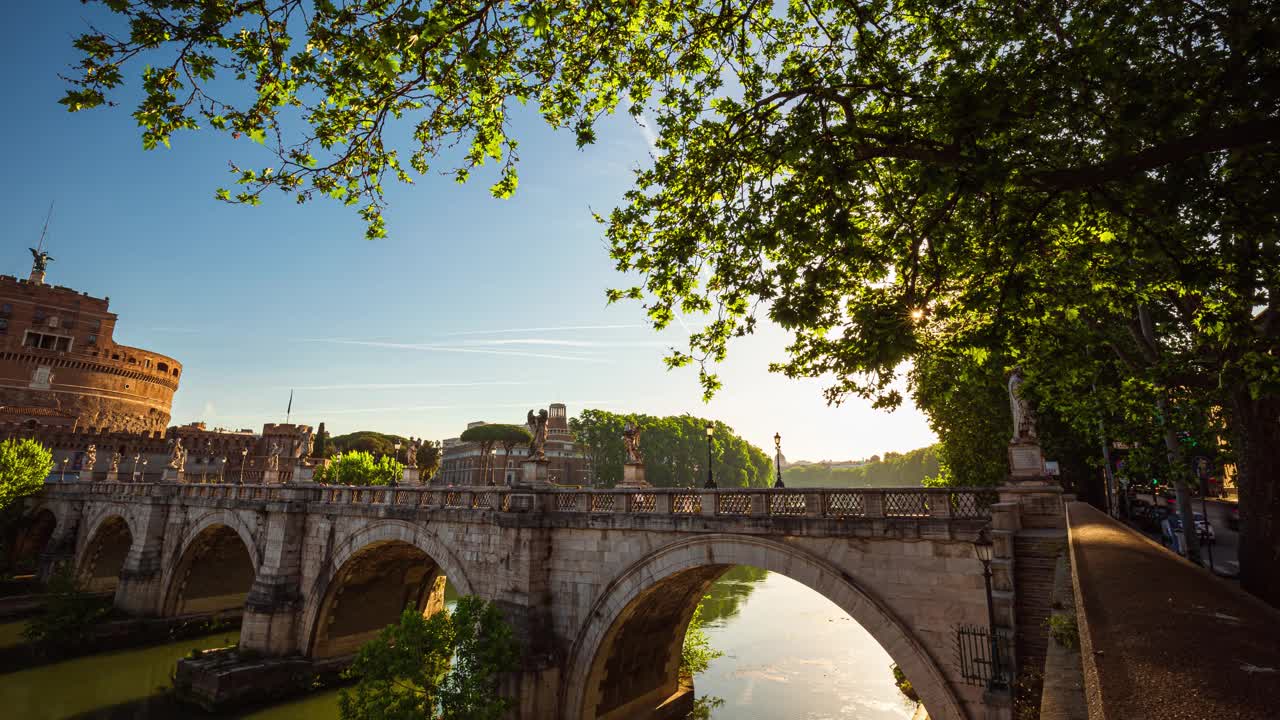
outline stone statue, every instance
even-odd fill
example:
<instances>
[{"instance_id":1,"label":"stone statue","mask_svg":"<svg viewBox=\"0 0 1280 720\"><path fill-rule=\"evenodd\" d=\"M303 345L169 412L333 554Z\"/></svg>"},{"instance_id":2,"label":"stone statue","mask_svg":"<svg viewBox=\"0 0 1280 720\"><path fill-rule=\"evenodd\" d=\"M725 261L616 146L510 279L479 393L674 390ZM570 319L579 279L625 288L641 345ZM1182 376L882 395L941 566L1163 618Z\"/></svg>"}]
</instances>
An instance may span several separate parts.
<instances>
[{"instance_id":1,"label":"stone statue","mask_svg":"<svg viewBox=\"0 0 1280 720\"><path fill-rule=\"evenodd\" d=\"M266 462L266 469L273 471L277 471L279 466L279 461L280 447L279 442L273 440L270 446L269 453Z\"/></svg>"},{"instance_id":2,"label":"stone statue","mask_svg":"<svg viewBox=\"0 0 1280 720\"><path fill-rule=\"evenodd\" d=\"M109 466L109 472L114 473L118 473L120 463L122 459L122 454L118 451L114 451L110 457Z\"/></svg>"},{"instance_id":3,"label":"stone statue","mask_svg":"<svg viewBox=\"0 0 1280 720\"><path fill-rule=\"evenodd\" d=\"M624 444L626 452L626 464L631 464L635 465L643 463L643 457L640 445L641 430L639 426L631 420L627 420L624 427L623 434Z\"/></svg>"},{"instance_id":4,"label":"stone statue","mask_svg":"<svg viewBox=\"0 0 1280 720\"><path fill-rule=\"evenodd\" d=\"M532 436L529 444L527 456L529 460L545 460L545 444L547 436L547 429L548 413L546 409L542 409L535 415L533 410L528 411L527 422Z\"/></svg>"},{"instance_id":5,"label":"stone statue","mask_svg":"<svg viewBox=\"0 0 1280 720\"><path fill-rule=\"evenodd\" d=\"M177 470L181 470L185 467L186 452L182 445L181 438L175 440L171 448L170 461L169 459L168 468Z\"/></svg>"},{"instance_id":6,"label":"stone statue","mask_svg":"<svg viewBox=\"0 0 1280 720\"><path fill-rule=\"evenodd\" d=\"M1033 443L1038 441L1035 416L1028 402L1022 395L1021 388L1024 383L1020 368L1014 368L1009 380L1008 388L1014 431L1011 443Z\"/></svg>"},{"instance_id":7,"label":"stone statue","mask_svg":"<svg viewBox=\"0 0 1280 720\"><path fill-rule=\"evenodd\" d=\"M54 260L47 251L39 250L35 248L29 248L33 258L33 272L42 273L46 271L48 263Z\"/></svg>"},{"instance_id":8,"label":"stone statue","mask_svg":"<svg viewBox=\"0 0 1280 720\"><path fill-rule=\"evenodd\" d=\"M300 436L297 451L298 449L298 459L304 459L310 455L312 443L312 433L309 431Z\"/></svg>"},{"instance_id":9,"label":"stone statue","mask_svg":"<svg viewBox=\"0 0 1280 720\"><path fill-rule=\"evenodd\" d=\"M86 450L82 460L82 468L92 474L95 464L96 466L96 444L90 444Z\"/></svg>"},{"instance_id":10,"label":"stone statue","mask_svg":"<svg viewBox=\"0 0 1280 720\"><path fill-rule=\"evenodd\" d=\"M408 468L417 468L417 456L420 445L420 441L410 436L408 446L407 444L405 467Z\"/></svg>"}]
</instances>

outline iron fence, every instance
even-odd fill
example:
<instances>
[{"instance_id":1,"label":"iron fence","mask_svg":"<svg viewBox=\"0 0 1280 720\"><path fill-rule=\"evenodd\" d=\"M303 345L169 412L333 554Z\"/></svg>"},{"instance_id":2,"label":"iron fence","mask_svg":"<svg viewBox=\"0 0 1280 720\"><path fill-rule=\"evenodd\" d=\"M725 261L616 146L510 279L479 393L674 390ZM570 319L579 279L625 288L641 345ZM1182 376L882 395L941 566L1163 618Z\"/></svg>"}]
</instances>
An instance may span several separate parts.
<instances>
[{"instance_id":1,"label":"iron fence","mask_svg":"<svg viewBox=\"0 0 1280 720\"><path fill-rule=\"evenodd\" d=\"M997 668L991 657L992 645L989 627L981 625L957 625L956 629L955 642L956 660L964 680L971 685L988 686L995 679L998 684L1007 684L1009 676L1008 670L1012 656L1012 643L1008 632L1004 630L997 630L996 637L999 664Z\"/></svg>"}]
</instances>

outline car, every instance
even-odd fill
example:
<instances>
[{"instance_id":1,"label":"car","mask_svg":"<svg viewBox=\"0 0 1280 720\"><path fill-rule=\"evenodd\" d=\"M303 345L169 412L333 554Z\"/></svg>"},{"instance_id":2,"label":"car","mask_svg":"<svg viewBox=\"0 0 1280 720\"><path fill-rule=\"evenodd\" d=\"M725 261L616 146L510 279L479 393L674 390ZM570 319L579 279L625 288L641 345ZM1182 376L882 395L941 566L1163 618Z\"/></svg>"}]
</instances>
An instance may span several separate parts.
<instances>
[{"instance_id":1,"label":"car","mask_svg":"<svg viewBox=\"0 0 1280 720\"><path fill-rule=\"evenodd\" d=\"M1231 504L1228 511L1226 523L1230 530L1239 531L1240 527L1240 517L1238 504Z\"/></svg>"},{"instance_id":2,"label":"car","mask_svg":"<svg viewBox=\"0 0 1280 720\"><path fill-rule=\"evenodd\" d=\"M1201 512L1193 512L1194 520L1201 543L1211 545L1216 542L1216 534L1212 526ZM1164 542L1168 545L1172 543L1172 533L1181 531L1181 520L1177 514L1171 513L1159 522Z\"/></svg>"}]
</instances>

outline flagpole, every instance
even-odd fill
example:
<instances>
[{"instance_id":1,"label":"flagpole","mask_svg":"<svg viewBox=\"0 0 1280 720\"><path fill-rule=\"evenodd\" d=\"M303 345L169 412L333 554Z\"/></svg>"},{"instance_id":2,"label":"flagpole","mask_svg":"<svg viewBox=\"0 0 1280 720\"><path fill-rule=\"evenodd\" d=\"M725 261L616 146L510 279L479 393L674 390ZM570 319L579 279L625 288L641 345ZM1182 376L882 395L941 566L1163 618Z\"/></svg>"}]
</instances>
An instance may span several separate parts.
<instances>
[{"instance_id":1,"label":"flagpole","mask_svg":"<svg viewBox=\"0 0 1280 720\"><path fill-rule=\"evenodd\" d=\"M290 419L291 415L291 410L293 395L293 389L291 389L288 404L286 415L286 424L289 424Z\"/></svg>"}]
</instances>

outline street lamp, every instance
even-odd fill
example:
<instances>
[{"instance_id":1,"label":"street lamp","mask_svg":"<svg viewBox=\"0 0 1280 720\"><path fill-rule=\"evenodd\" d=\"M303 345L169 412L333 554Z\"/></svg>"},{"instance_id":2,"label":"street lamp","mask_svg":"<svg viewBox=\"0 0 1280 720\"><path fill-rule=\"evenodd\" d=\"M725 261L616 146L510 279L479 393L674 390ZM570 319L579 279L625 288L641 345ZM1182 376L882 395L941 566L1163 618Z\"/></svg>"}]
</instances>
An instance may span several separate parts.
<instances>
[{"instance_id":1,"label":"street lamp","mask_svg":"<svg viewBox=\"0 0 1280 720\"><path fill-rule=\"evenodd\" d=\"M240 468L240 475L237 485L243 485L245 476L248 448L243 448L241 453L242 457L242 462Z\"/></svg>"},{"instance_id":2,"label":"street lamp","mask_svg":"<svg viewBox=\"0 0 1280 720\"><path fill-rule=\"evenodd\" d=\"M996 631L992 587L992 580L991 563L993 555L993 544L990 534L990 527L984 527L980 532L978 538L974 543L975 550L977 557L983 566L983 574L985 583L989 626L989 633L991 660L991 674L988 685L989 690L1003 689L1005 687L1002 675L998 641Z\"/></svg>"},{"instance_id":3,"label":"street lamp","mask_svg":"<svg viewBox=\"0 0 1280 720\"><path fill-rule=\"evenodd\" d=\"M142 463L143 469L140 478L140 482L145 482L146 477L146 467L149 462L149 458L143 458Z\"/></svg>"},{"instance_id":4,"label":"street lamp","mask_svg":"<svg viewBox=\"0 0 1280 720\"><path fill-rule=\"evenodd\" d=\"M66 470L69 458L64 457L62 460L62 470L60 476L60 482L65 482L65 478Z\"/></svg>"},{"instance_id":5,"label":"street lamp","mask_svg":"<svg viewBox=\"0 0 1280 720\"><path fill-rule=\"evenodd\" d=\"M133 465L131 475L131 482L138 482L137 473L137 469L138 463L140 459L140 454L135 454L133 457Z\"/></svg>"},{"instance_id":6,"label":"street lamp","mask_svg":"<svg viewBox=\"0 0 1280 720\"><path fill-rule=\"evenodd\" d=\"M714 428L711 423L707 423L705 431L707 442L707 478L704 488L713 489L717 487L713 477L712 466L712 437L714 433Z\"/></svg>"},{"instance_id":7,"label":"street lamp","mask_svg":"<svg viewBox=\"0 0 1280 720\"><path fill-rule=\"evenodd\" d=\"M781 455L780 448L781 438L780 433L776 432L774 437L775 445L775 465L776 469L775 488L785 488L785 485L782 479L780 463Z\"/></svg>"}]
</instances>

